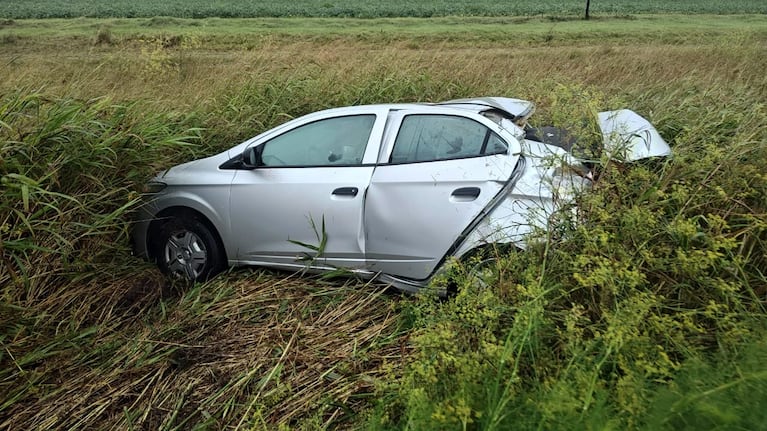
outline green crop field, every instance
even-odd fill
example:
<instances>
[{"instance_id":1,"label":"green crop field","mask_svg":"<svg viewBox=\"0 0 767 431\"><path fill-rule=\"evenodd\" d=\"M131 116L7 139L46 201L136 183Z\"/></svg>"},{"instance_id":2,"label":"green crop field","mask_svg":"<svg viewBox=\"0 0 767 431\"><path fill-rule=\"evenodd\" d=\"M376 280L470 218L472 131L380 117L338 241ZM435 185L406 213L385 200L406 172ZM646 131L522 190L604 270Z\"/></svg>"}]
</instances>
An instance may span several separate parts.
<instances>
[{"instance_id":1,"label":"green crop field","mask_svg":"<svg viewBox=\"0 0 767 431\"><path fill-rule=\"evenodd\" d=\"M361 0L321 0L267 1L219 0L214 2L197 0L171 0L162 2L143 0L90 1L86 0L53 1L47 0L4 0L0 6L0 18L20 19L27 18L118 17L141 17L164 16L192 18L219 17L357 17L365 18L388 17L483 16L525 16L536 15L569 16L582 14L586 2L573 0L521 0L502 2L489 0L385 1ZM591 8L593 14L618 15L671 13L694 14L702 13L717 14L767 13L767 5L762 0L675 0L671 1L657 0L642 1L626 0L593 0Z\"/></svg>"},{"instance_id":2,"label":"green crop field","mask_svg":"<svg viewBox=\"0 0 767 431\"><path fill-rule=\"evenodd\" d=\"M607 16L589 21L558 16L579 13L581 3L516 2L536 17L330 18L194 19L156 16L249 15L225 2L144 3L118 1L85 8L81 2L3 1L0 24L0 430L147 429L156 430L510 430L607 429L648 430L763 429L767 423L767 97L767 21L762 2L684 2L593 2L594 11ZM289 119L324 108L354 104L443 100L486 95L516 97L536 102L535 124L582 126L598 111L629 107L649 119L672 146L673 159L625 165L605 156L596 162L593 188L578 197L579 211L567 211L560 226L523 251L496 250L479 275L471 262L457 262L449 274L459 290L452 298L394 293L384 285L349 278L327 279L249 268L234 269L193 287L164 278L153 265L130 255L129 230L145 181L164 168L221 151ZM406 11L404 3L353 2L354 7ZM291 3L290 8L334 9L341 3ZM34 16L79 16L72 19L19 19ZM706 11L703 15L665 14Z\"/></svg>"}]
</instances>

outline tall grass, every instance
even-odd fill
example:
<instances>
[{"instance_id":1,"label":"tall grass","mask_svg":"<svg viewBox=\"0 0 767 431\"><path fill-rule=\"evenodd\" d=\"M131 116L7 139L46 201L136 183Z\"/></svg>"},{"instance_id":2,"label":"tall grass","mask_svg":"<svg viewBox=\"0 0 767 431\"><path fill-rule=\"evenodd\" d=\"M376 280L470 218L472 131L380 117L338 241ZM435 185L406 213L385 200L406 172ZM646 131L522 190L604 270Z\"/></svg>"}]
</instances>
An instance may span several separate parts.
<instances>
[{"instance_id":1,"label":"tall grass","mask_svg":"<svg viewBox=\"0 0 767 431\"><path fill-rule=\"evenodd\" d=\"M345 420L345 414L371 386L368 370L391 340L397 323L387 306L381 306L381 289L333 287L265 274L245 274L190 289L168 284L152 267L130 256L128 236L131 212L139 203L140 187L156 170L212 151L200 142L200 131L182 117L153 112L140 104L117 105L106 99L80 101L24 90L3 97L0 112L0 174L3 189L0 211L2 223L0 279L1 292L0 426L7 429L86 428L94 427L180 429L196 424L215 427L289 423L299 417L319 425Z\"/></svg>"},{"instance_id":2,"label":"tall grass","mask_svg":"<svg viewBox=\"0 0 767 431\"><path fill-rule=\"evenodd\" d=\"M552 45L530 39L513 49L503 42L486 41L481 51L460 40L394 38L388 48L362 37L302 41L292 37L254 37L239 47L213 40L156 48L158 38L125 39L113 33L114 44L61 46L45 38L25 40L4 52L0 102L0 295L0 427L10 429L254 429L305 428L436 429L757 427L764 422L758 407L767 398L761 357L765 354L765 178L762 165L767 142L763 40L760 34L656 46L615 42L592 47ZM292 117L331 106L396 101L427 101L498 93L535 100L542 111L533 118L541 122L575 122L589 110L629 107L650 118L672 145L676 156L668 162L627 166L604 160L594 190L580 197L576 223L566 223L524 253L499 254L482 284L466 269L455 270L462 289L450 300L383 294L383 286L333 284L259 271L237 271L194 287L169 284L149 265L130 256L127 239L130 217L143 182L160 169L221 150ZM147 66L160 57L169 66L161 78Z\"/></svg>"},{"instance_id":3,"label":"tall grass","mask_svg":"<svg viewBox=\"0 0 767 431\"><path fill-rule=\"evenodd\" d=\"M37 92L21 90L4 98L0 107L1 141L3 198L2 215L4 270L3 285L16 294L23 292L22 303L48 295L47 286L61 280L59 276L85 271L103 262L110 262L120 250L114 246L125 240L127 228L125 213L138 202L137 184L161 166L152 162L162 160L161 155L188 153L186 157L194 156L194 143L200 137L195 129L174 128L162 115L138 120L137 111L127 106L114 105L107 98L82 102L66 99L51 99Z\"/></svg>"},{"instance_id":4,"label":"tall grass","mask_svg":"<svg viewBox=\"0 0 767 431\"><path fill-rule=\"evenodd\" d=\"M157 167L152 162L170 154L191 153L197 131L173 126L162 116L140 118L132 107L115 105L106 99L79 101L50 97L34 91L21 90L3 97L0 103L0 172L3 194L0 202L1 242L0 281L3 311L0 360L3 364L1 385L6 396L0 410L7 411L20 401L40 393L38 388L53 385L51 373L67 373L66 369L47 369L88 346L98 334L118 329L125 318L142 312L158 298L160 279L131 261L127 245L129 220L128 214L138 201L138 184Z\"/></svg>"}]
</instances>

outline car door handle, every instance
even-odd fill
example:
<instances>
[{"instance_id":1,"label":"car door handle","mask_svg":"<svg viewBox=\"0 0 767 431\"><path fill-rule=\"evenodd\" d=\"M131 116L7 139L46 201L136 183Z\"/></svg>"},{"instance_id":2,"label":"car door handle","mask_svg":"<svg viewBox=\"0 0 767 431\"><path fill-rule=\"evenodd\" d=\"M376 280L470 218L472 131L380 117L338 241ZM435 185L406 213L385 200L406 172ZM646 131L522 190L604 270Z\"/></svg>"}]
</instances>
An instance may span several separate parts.
<instances>
[{"instance_id":1,"label":"car door handle","mask_svg":"<svg viewBox=\"0 0 767 431\"><path fill-rule=\"evenodd\" d=\"M357 195L359 191L357 187L342 187L335 189L332 193L332 195L337 196L349 197L353 197Z\"/></svg>"},{"instance_id":2,"label":"car door handle","mask_svg":"<svg viewBox=\"0 0 767 431\"><path fill-rule=\"evenodd\" d=\"M468 201L472 201L479 197L481 189L477 187L465 187L454 190L451 195L451 200L456 201L460 201L464 202Z\"/></svg>"}]
</instances>

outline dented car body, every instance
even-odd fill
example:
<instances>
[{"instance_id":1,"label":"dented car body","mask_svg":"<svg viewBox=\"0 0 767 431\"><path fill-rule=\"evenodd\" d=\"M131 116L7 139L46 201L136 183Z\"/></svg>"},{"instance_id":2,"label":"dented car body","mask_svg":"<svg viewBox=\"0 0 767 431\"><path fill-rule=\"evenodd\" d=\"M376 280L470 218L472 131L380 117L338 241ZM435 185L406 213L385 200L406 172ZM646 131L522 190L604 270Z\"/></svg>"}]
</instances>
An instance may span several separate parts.
<instances>
[{"instance_id":1,"label":"dented car body","mask_svg":"<svg viewBox=\"0 0 767 431\"><path fill-rule=\"evenodd\" d=\"M343 107L309 114L261 134L215 156L179 165L160 174L148 184L147 197L134 230L134 248L140 255L154 259L165 272L189 279L204 279L227 266L254 265L285 269L322 271L342 268L368 278L377 278L404 290L415 291L427 285L450 258L459 258L490 243L511 243L523 249L525 238L536 228L545 228L557 204L590 184L589 163L573 155L570 146L552 139L557 129L531 129L526 122L535 109L529 101L499 97L489 97L430 104L398 104ZM630 110L600 112L598 120L603 137L603 151L627 161L671 155L669 146L648 121ZM314 257L306 262L307 252Z\"/></svg>"}]
</instances>

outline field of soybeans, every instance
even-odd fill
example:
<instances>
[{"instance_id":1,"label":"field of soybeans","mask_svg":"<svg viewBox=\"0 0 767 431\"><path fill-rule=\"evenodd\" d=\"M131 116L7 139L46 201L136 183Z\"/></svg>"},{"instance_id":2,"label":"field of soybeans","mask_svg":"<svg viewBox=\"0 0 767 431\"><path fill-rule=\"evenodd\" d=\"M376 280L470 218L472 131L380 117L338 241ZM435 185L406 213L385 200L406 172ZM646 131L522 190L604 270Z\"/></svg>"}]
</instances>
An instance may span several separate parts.
<instances>
[{"instance_id":1,"label":"field of soybeans","mask_svg":"<svg viewBox=\"0 0 767 431\"><path fill-rule=\"evenodd\" d=\"M142 0L133 1L123 0L93 2L88 0L53 1L49 0L5 0L0 6L0 17L16 19L96 17L100 18L165 16L187 18L224 17L229 18L278 17L345 17L368 18L400 17L481 16L566 16L581 15L585 9L586 1L564 0L519 0L502 2L489 0L441 0L419 1L395 0L385 2L369 0L312 0L278 1L255 0L251 1L233 0L219 0L214 2L198 0L172 0L161 2ZM656 0L641 1L625 0L596 0L591 2L590 9L592 13L609 15L656 14L767 14L767 5L761 0L676 0L672 1Z\"/></svg>"},{"instance_id":2,"label":"field of soybeans","mask_svg":"<svg viewBox=\"0 0 767 431\"><path fill-rule=\"evenodd\" d=\"M239 2L67 2L6 0L0 6L0 430L100 429L215 430L434 430L621 429L642 430L763 429L767 421L767 81L767 18L763 1L592 1L591 21L581 21L582 2L387 2L353 1ZM189 285L167 279L151 264L132 256L129 243L131 221L145 182L164 168L221 151L292 118L324 108L384 102L427 102L486 95L522 98L537 103L533 123L577 127L598 111L629 108L648 118L671 145L674 158L626 165L603 156L592 189L577 197L577 223L563 223L523 251L499 252L480 283L461 262L451 270L459 292L448 298L401 294L380 283L243 268L229 270L208 282Z\"/></svg>"}]
</instances>

